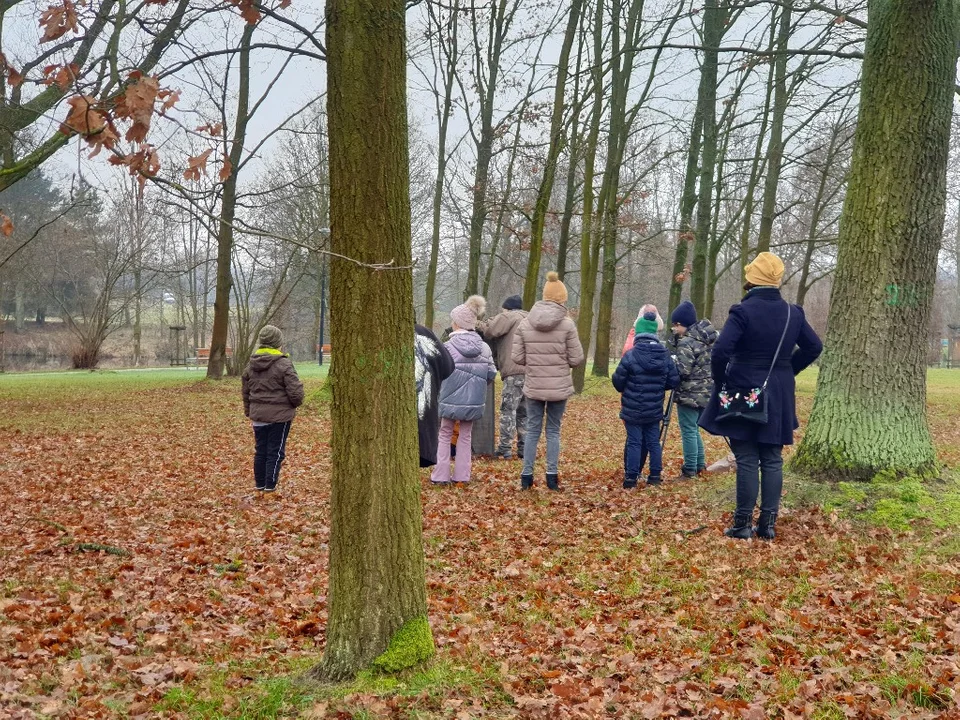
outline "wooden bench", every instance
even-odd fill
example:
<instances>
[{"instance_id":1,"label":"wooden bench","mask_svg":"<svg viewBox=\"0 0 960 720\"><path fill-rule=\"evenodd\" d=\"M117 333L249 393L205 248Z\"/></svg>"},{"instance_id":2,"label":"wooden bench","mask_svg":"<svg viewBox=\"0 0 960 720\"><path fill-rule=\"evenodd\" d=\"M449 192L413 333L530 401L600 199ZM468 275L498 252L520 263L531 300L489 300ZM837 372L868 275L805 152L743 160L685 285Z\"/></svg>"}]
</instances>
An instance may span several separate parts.
<instances>
[{"instance_id":1,"label":"wooden bench","mask_svg":"<svg viewBox=\"0 0 960 720\"><path fill-rule=\"evenodd\" d=\"M205 348L196 348L196 357L187 358L187 363L198 366L206 366L208 363L210 355L210 347ZM227 359L232 359L233 353L233 349L230 347L225 347L225 354Z\"/></svg>"}]
</instances>

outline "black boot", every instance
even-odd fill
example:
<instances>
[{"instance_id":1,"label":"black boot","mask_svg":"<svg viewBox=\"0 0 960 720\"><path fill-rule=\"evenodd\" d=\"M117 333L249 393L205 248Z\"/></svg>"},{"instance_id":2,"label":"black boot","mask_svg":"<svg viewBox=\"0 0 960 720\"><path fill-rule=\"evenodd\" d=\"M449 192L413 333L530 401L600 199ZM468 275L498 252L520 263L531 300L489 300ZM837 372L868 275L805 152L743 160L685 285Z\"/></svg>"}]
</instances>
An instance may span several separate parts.
<instances>
[{"instance_id":1,"label":"black boot","mask_svg":"<svg viewBox=\"0 0 960 720\"><path fill-rule=\"evenodd\" d=\"M646 483L649 486L658 486L662 484L662 478L659 474L657 475L652 475L652 474L648 476Z\"/></svg>"},{"instance_id":2,"label":"black boot","mask_svg":"<svg viewBox=\"0 0 960 720\"><path fill-rule=\"evenodd\" d=\"M560 490L558 482L558 474L546 474L546 481L548 489L554 491L558 491Z\"/></svg>"},{"instance_id":3,"label":"black boot","mask_svg":"<svg viewBox=\"0 0 960 720\"><path fill-rule=\"evenodd\" d=\"M633 489L637 487L638 479L637 477L629 478L631 477L625 477L623 484L623 489Z\"/></svg>"},{"instance_id":4,"label":"black boot","mask_svg":"<svg viewBox=\"0 0 960 720\"><path fill-rule=\"evenodd\" d=\"M532 488L534 483L533 475L521 475L521 490L527 490Z\"/></svg>"},{"instance_id":5,"label":"black boot","mask_svg":"<svg viewBox=\"0 0 960 720\"><path fill-rule=\"evenodd\" d=\"M752 538L754 533L752 525L752 513L747 513L735 512L734 514L732 527L725 529L724 534L728 537L738 539L747 540Z\"/></svg>"},{"instance_id":6,"label":"black boot","mask_svg":"<svg viewBox=\"0 0 960 720\"><path fill-rule=\"evenodd\" d=\"M753 529L759 539L772 540L776 537L775 529L775 525L778 513L773 513L761 511L759 515L757 527Z\"/></svg>"}]
</instances>

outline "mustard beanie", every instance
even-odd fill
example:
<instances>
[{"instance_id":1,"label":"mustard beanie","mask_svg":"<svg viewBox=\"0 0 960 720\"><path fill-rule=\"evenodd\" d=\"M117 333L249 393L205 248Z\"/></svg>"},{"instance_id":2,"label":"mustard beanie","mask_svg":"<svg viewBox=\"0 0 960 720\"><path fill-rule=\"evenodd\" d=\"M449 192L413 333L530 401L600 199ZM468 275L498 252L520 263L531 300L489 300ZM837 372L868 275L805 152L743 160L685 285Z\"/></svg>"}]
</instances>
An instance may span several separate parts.
<instances>
[{"instance_id":1,"label":"mustard beanie","mask_svg":"<svg viewBox=\"0 0 960 720\"><path fill-rule=\"evenodd\" d=\"M568 297L568 292L563 282L559 280L558 272L553 271L547 272L547 279L543 291L543 300L555 302L559 304L566 304Z\"/></svg>"},{"instance_id":2,"label":"mustard beanie","mask_svg":"<svg viewBox=\"0 0 960 720\"><path fill-rule=\"evenodd\" d=\"M769 252L761 252L745 269L745 278L748 283L757 286L765 286L780 287L784 273L784 262L776 255Z\"/></svg>"}]
</instances>

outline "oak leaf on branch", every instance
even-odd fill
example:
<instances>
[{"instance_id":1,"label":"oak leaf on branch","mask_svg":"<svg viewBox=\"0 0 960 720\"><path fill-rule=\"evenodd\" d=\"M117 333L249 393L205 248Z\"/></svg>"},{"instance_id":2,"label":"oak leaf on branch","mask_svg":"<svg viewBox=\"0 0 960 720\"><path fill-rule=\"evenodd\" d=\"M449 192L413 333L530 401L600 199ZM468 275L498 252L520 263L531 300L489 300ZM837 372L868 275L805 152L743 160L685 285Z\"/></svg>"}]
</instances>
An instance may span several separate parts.
<instances>
[{"instance_id":1,"label":"oak leaf on branch","mask_svg":"<svg viewBox=\"0 0 960 720\"><path fill-rule=\"evenodd\" d=\"M60 5L52 5L40 14L39 23L44 30L40 42L42 43L54 41L70 31L77 33L79 29L78 17L75 4L70 0L66 0Z\"/></svg>"}]
</instances>

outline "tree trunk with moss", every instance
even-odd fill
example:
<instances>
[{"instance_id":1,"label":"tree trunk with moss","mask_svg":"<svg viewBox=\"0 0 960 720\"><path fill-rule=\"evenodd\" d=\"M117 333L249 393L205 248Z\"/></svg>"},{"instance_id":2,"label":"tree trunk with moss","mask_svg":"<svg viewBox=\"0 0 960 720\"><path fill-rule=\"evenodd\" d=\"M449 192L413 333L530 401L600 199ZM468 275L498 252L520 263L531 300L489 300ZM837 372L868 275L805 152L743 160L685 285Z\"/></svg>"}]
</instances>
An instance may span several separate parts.
<instances>
[{"instance_id":1,"label":"tree trunk with moss","mask_svg":"<svg viewBox=\"0 0 960 720\"><path fill-rule=\"evenodd\" d=\"M331 243L330 284L331 340L337 356L331 368L332 451L330 573L325 655L312 674L326 680L345 680L368 666L392 673L428 659L435 652L427 615L418 457L413 358L413 296L406 102L405 8L403 0L327 0L327 20ZM376 269L375 265L392 262L401 269Z\"/></svg>"},{"instance_id":2,"label":"tree trunk with moss","mask_svg":"<svg viewBox=\"0 0 960 720\"><path fill-rule=\"evenodd\" d=\"M939 470L925 412L926 351L938 255L945 216L946 177L956 57L954 3L949 0L872 0L870 11L853 160L840 228L838 261L833 289L826 346L812 416L793 464L803 470L866 480L879 472L931 477Z\"/></svg>"}]
</instances>

